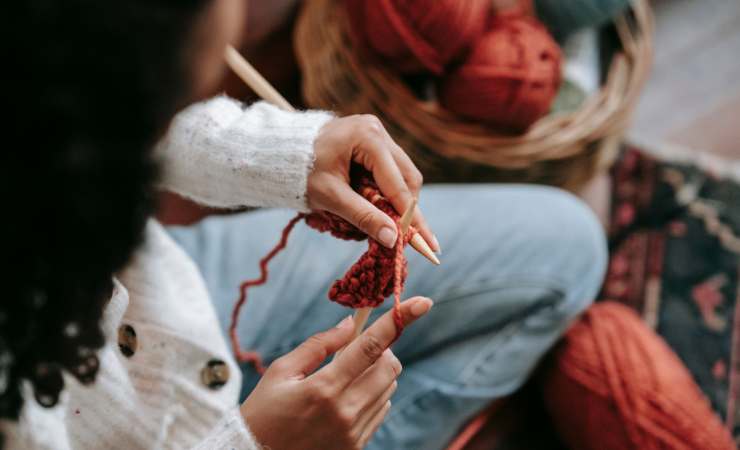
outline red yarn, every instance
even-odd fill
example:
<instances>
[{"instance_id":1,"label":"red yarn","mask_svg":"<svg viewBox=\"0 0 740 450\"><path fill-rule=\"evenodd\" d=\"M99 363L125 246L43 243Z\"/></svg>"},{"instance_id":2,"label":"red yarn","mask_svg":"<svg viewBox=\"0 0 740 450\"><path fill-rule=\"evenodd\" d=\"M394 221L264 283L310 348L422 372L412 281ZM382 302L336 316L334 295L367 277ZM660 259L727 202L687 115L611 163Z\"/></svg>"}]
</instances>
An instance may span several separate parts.
<instances>
[{"instance_id":1,"label":"red yarn","mask_svg":"<svg viewBox=\"0 0 740 450\"><path fill-rule=\"evenodd\" d=\"M633 310L616 303L605 302L593 306L569 331L554 353L555 363L545 373L543 379L545 401L554 424L568 448L574 450L727 450L736 448L729 431L724 427L686 368L664 341L642 322Z\"/></svg>"},{"instance_id":2,"label":"red yarn","mask_svg":"<svg viewBox=\"0 0 740 450\"><path fill-rule=\"evenodd\" d=\"M520 131L524 130L548 112L561 84L561 53L557 44L542 25L533 18L514 14L504 14L495 19L490 30L476 44L466 62L442 82L439 94L441 105L452 112L473 119L487 122L495 126Z\"/></svg>"},{"instance_id":3,"label":"red yarn","mask_svg":"<svg viewBox=\"0 0 740 450\"><path fill-rule=\"evenodd\" d=\"M358 177L360 194L396 221L400 238L393 249L386 248L340 217L328 212L300 213L291 219L283 231L279 242L267 255L260 260L260 277L243 282L240 287L240 296L233 309L229 331L233 349L238 361L252 363L259 374L264 373L265 368L259 353L241 349L237 332L239 314L247 299L248 288L264 284L268 278L268 263L286 246L289 235L299 221L304 220L308 226L322 232L327 232L338 238L348 240L361 240L368 239L368 249L346 273L343 278L335 281L328 293L328 297L339 304L353 308L377 307L392 293L394 297L393 316L397 331L396 339L400 336L404 327L400 307L400 298L407 275L407 262L403 252L404 247L416 231L412 226L406 234L402 235L399 222L400 216L386 199L382 197L376 184L369 174L363 173Z\"/></svg>"},{"instance_id":4,"label":"red yarn","mask_svg":"<svg viewBox=\"0 0 740 450\"><path fill-rule=\"evenodd\" d=\"M382 57L391 65L402 72L418 72L426 69L436 74L441 74L445 66L465 52L483 33L491 11L491 0L344 0L355 39Z\"/></svg>"}]
</instances>

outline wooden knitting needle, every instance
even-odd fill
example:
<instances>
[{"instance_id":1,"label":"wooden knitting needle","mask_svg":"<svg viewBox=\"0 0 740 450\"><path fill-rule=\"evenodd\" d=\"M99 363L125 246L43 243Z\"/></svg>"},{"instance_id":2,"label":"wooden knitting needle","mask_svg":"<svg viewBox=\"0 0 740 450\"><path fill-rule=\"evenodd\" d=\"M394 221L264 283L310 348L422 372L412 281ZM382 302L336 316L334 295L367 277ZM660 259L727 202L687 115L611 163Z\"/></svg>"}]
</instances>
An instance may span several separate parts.
<instances>
[{"instance_id":1,"label":"wooden knitting needle","mask_svg":"<svg viewBox=\"0 0 740 450\"><path fill-rule=\"evenodd\" d=\"M230 68L261 98L269 102L282 109L289 111L295 111L295 109L255 68L235 49L231 46L227 46L225 53L225 59Z\"/></svg>"},{"instance_id":2,"label":"wooden knitting needle","mask_svg":"<svg viewBox=\"0 0 740 450\"><path fill-rule=\"evenodd\" d=\"M226 62L233 71L261 98L287 111L295 111L292 105L232 46L227 46L224 56ZM415 233L409 243L413 248L435 265L439 265L440 261L432 250L428 244L420 234Z\"/></svg>"},{"instance_id":3,"label":"wooden knitting needle","mask_svg":"<svg viewBox=\"0 0 740 450\"><path fill-rule=\"evenodd\" d=\"M407 233L412 221L414 212L418 202L416 198L414 198L411 204L404 213L400 219L399 222L401 230L401 236L399 236L399 239Z\"/></svg>"},{"instance_id":4,"label":"wooden knitting needle","mask_svg":"<svg viewBox=\"0 0 740 450\"><path fill-rule=\"evenodd\" d=\"M414 233L409 243L413 248L435 265L439 265L442 263L431 249L428 244L419 233Z\"/></svg>"}]
</instances>

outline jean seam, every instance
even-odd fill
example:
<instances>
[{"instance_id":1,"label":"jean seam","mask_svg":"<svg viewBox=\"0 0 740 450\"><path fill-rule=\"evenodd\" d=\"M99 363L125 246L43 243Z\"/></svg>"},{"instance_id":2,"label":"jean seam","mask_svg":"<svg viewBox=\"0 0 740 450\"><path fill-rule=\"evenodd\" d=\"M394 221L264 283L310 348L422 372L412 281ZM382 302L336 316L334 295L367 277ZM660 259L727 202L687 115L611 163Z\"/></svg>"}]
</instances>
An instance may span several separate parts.
<instances>
[{"instance_id":1,"label":"jean seam","mask_svg":"<svg viewBox=\"0 0 740 450\"><path fill-rule=\"evenodd\" d=\"M470 358L470 362L460 371L460 377L455 381L449 381L437 379L426 375L422 373L414 373L414 377L425 379L436 385L434 388L444 393L446 390L455 391L466 388L481 389L487 389L487 386L465 381L480 367L486 362L496 357L497 353L495 349L500 348L502 344L512 339L522 327L526 325L525 321L536 313L552 307L558 302L542 301L536 304L526 313L521 314L517 321L516 319L503 328L492 334L486 344L482 345L477 353ZM479 394L470 394L471 397L475 397Z\"/></svg>"},{"instance_id":2,"label":"jean seam","mask_svg":"<svg viewBox=\"0 0 740 450\"><path fill-rule=\"evenodd\" d=\"M468 282L463 286L457 286L449 288L442 294L433 295L432 298L436 304L441 304L469 296L487 292L513 288L539 288L552 291L562 295L568 290L565 288L566 284L554 278L546 276L538 276L534 279L531 274L518 274L499 278L488 278L475 280Z\"/></svg>"},{"instance_id":3,"label":"jean seam","mask_svg":"<svg viewBox=\"0 0 740 450\"><path fill-rule=\"evenodd\" d=\"M480 385L467 381L480 367L496 357L498 353L495 350L511 340L516 333L524 326L524 323L529 316L525 316L518 320L509 324L503 329L491 336L491 338L471 360L467 366L461 372L459 384L463 387L473 387L477 388L481 387ZM542 309L552 306L545 304ZM539 307L533 313L541 311ZM501 337L503 337L503 342L501 342Z\"/></svg>"},{"instance_id":4,"label":"jean seam","mask_svg":"<svg viewBox=\"0 0 740 450\"><path fill-rule=\"evenodd\" d=\"M404 411L405 409L414 404L419 400L432 394L438 392L437 387L433 386L418 393L418 395L414 395L409 397L405 401L395 404L396 407L392 409L388 415L388 418L396 417Z\"/></svg>"}]
</instances>

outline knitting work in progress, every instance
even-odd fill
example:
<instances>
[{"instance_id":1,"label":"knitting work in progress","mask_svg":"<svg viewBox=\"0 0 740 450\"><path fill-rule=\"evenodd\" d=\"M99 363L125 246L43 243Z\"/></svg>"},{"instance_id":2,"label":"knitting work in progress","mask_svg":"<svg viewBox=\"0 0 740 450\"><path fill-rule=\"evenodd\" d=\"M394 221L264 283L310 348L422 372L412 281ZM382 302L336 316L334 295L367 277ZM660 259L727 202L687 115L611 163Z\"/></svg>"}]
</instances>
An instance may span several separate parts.
<instances>
[{"instance_id":1,"label":"knitting work in progress","mask_svg":"<svg viewBox=\"0 0 740 450\"><path fill-rule=\"evenodd\" d=\"M360 241L368 238L368 249L346 273L343 278L335 281L328 293L329 299L347 307L356 308L376 307L383 303L384 299L392 294L394 298L393 316L397 331L396 340L403 332L403 322L400 310L400 298L407 275L407 262L403 252L405 246L416 232L412 226L403 234L399 223L400 215L381 194L377 185L369 173L364 172L353 178L357 180L356 189L366 199L396 222L399 237L394 248L386 248L351 224L340 217L325 211L297 214L283 229L280 241L270 252L260 260L260 277L245 281L240 286L240 295L232 312L229 334L234 352L238 361L252 364L260 375L266 371L258 352L243 350L240 345L237 330L240 311L246 303L248 290L252 287L262 285L268 280L268 264L282 250L286 247L288 238L295 225L303 219L309 227L321 232L327 232L340 239Z\"/></svg>"}]
</instances>

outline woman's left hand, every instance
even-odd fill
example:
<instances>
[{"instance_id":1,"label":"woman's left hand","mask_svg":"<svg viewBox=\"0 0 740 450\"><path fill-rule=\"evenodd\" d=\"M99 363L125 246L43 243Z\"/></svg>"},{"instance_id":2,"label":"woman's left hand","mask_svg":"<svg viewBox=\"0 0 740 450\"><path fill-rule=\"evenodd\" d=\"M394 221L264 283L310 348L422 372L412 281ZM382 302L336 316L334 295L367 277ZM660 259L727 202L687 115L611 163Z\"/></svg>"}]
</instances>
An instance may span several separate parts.
<instances>
[{"instance_id":1,"label":"woman's left hand","mask_svg":"<svg viewBox=\"0 0 740 450\"><path fill-rule=\"evenodd\" d=\"M353 162L361 165L371 172L381 191L399 213L403 213L413 200L418 197L423 180L422 175L407 155L392 139L377 117L370 115L355 115L331 120L321 129L314 145L316 159L313 170L308 179L307 188L308 205L312 209L329 211L345 219L387 247L393 247L397 237L397 229L392 219L354 191L350 185L350 167ZM414 214L413 223L434 251L439 251L439 245L418 207Z\"/></svg>"}]
</instances>

